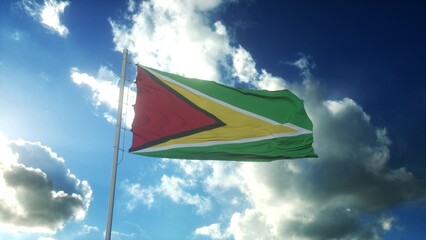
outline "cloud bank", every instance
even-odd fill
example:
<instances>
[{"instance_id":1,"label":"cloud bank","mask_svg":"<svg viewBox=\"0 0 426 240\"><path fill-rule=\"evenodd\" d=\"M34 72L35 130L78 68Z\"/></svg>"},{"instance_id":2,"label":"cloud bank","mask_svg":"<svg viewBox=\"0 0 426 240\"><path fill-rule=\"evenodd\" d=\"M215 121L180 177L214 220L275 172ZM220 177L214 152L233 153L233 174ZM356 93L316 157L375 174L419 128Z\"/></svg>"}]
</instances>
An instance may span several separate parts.
<instances>
[{"instance_id":1,"label":"cloud bank","mask_svg":"<svg viewBox=\"0 0 426 240\"><path fill-rule=\"evenodd\" d=\"M65 165L65 161L50 149L38 142L30 142L22 140L10 140L0 136L0 152L1 156L0 167L0 203L0 225L12 231L47 233L53 233L62 228L67 221L72 220L80 220L84 219L88 210L91 200L92 191L88 182L80 180L74 175L70 171Z\"/></svg>"}]
</instances>

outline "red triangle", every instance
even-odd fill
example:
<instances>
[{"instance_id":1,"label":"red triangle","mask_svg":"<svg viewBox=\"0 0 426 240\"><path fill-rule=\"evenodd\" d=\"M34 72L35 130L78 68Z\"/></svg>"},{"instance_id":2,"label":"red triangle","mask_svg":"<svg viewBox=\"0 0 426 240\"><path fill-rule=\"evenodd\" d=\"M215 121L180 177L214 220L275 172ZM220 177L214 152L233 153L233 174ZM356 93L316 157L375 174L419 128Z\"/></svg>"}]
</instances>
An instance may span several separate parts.
<instances>
[{"instance_id":1,"label":"red triangle","mask_svg":"<svg viewBox=\"0 0 426 240\"><path fill-rule=\"evenodd\" d=\"M159 80L153 75L145 70L138 67L138 73L136 82L138 90L135 106L135 117L132 125L133 141L130 151L138 150L164 142L174 138L178 138L224 125L223 123L213 115L207 112L190 102L176 91L170 88Z\"/></svg>"}]
</instances>

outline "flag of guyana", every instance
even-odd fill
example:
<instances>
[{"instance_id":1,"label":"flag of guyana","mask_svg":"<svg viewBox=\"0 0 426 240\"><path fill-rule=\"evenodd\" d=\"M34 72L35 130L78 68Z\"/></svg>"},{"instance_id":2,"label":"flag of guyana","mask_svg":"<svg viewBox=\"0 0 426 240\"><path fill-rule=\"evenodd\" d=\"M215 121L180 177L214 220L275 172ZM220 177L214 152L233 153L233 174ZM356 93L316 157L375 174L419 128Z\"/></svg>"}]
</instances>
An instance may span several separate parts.
<instances>
[{"instance_id":1,"label":"flag of guyana","mask_svg":"<svg viewBox=\"0 0 426 240\"><path fill-rule=\"evenodd\" d=\"M312 123L304 110L303 101L288 90L273 91L242 89L237 89L214 82L188 78L138 65L138 70L136 82L137 88L137 96L135 106L135 117L132 125L133 139L130 152L146 156L162 158L239 161L270 161L274 160L316 157L313 147Z\"/></svg>"}]
</instances>

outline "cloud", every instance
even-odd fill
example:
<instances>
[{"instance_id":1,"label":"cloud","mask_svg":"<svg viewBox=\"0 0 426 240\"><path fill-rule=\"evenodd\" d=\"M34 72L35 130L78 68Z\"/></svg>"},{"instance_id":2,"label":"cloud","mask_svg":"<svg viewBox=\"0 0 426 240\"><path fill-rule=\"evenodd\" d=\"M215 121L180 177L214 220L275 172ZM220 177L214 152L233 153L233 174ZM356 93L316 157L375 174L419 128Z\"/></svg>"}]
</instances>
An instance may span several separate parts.
<instances>
[{"instance_id":1,"label":"cloud","mask_svg":"<svg viewBox=\"0 0 426 240\"><path fill-rule=\"evenodd\" d=\"M130 197L130 200L127 205L128 210L132 211L138 203L142 203L150 207L154 202L154 195L160 195L165 197L178 204L191 205L195 206L197 214L203 214L211 210L212 207L210 199L196 194L192 194L185 190L190 188L196 187L194 182L190 180L186 180L173 176L163 175L161 179L161 183L156 186L151 186L144 188L140 184L136 183L130 183L128 180L123 183L123 187L126 192Z\"/></svg>"},{"instance_id":2,"label":"cloud","mask_svg":"<svg viewBox=\"0 0 426 240\"><path fill-rule=\"evenodd\" d=\"M215 0L198 1L192 0L185 1L142 1L137 9L130 8L128 14L134 14L126 19L116 20L110 20L113 32L113 39L116 44L116 50L121 51L125 48L129 48L129 52L133 57L135 62L148 66L188 76L218 81L220 78L219 69L227 64L229 54L232 50L229 45L229 38L224 25L219 20L211 24L204 14L218 6L223 1Z\"/></svg>"},{"instance_id":3,"label":"cloud","mask_svg":"<svg viewBox=\"0 0 426 240\"><path fill-rule=\"evenodd\" d=\"M197 209L197 214L202 214L206 212L211 210L211 203L209 199L205 197L200 196L197 194L191 194L185 191L184 189L192 186L191 181L186 181L182 178L171 176L171 177L164 175L161 179L161 185L158 186L158 191L162 193L165 196L169 198L176 203L181 203L189 205L194 205Z\"/></svg>"},{"instance_id":4,"label":"cloud","mask_svg":"<svg viewBox=\"0 0 426 240\"><path fill-rule=\"evenodd\" d=\"M129 0L127 4L128 8L127 11L130 12L134 12L136 8L136 4L135 0Z\"/></svg>"},{"instance_id":5,"label":"cloud","mask_svg":"<svg viewBox=\"0 0 426 240\"><path fill-rule=\"evenodd\" d=\"M250 53L242 47L240 45L233 53L232 51L233 69L233 76L238 78L241 82L247 83L252 81L258 77L258 74L256 68L255 63Z\"/></svg>"},{"instance_id":6,"label":"cloud","mask_svg":"<svg viewBox=\"0 0 426 240\"><path fill-rule=\"evenodd\" d=\"M215 223L208 226L201 227L196 229L194 232L195 235L201 235L209 237L212 239L226 239L226 237L221 231L220 224L216 223Z\"/></svg>"},{"instance_id":7,"label":"cloud","mask_svg":"<svg viewBox=\"0 0 426 240\"><path fill-rule=\"evenodd\" d=\"M60 15L64 13L66 7L71 3L67 1L44 0L44 4L40 4L33 0L21 0L18 5L24 9L26 13L42 24L46 28L58 34L62 37L66 37L69 32L67 28L61 23L60 19Z\"/></svg>"},{"instance_id":8,"label":"cloud","mask_svg":"<svg viewBox=\"0 0 426 240\"><path fill-rule=\"evenodd\" d=\"M309 69L317 67L316 66L314 62L313 64L311 57L308 55L301 53L299 53L299 59L296 60L292 62L288 62L287 64L292 65L296 67L301 70L302 70L302 74L305 71L309 71Z\"/></svg>"},{"instance_id":9,"label":"cloud","mask_svg":"<svg viewBox=\"0 0 426 240\"><path fill-rule=\"evenodd\" d=\"M269 73L265 69L261 69L260 74L256 68L256 64L250 53L240 45L238 48L234 48L230 55L232 59L232 66L228 67L232 70L232 76L235 77L238 82L247 84L251 85L255 88L269 90L288 89L288 85L287 85L285 80L279 77L276 77ZM300 64L293 64L291 65L304 66ZM307 59L305 62L308 63Z\"/></svg>"},{"instance_id":10,"label":"cloud","mask_svg":"<svg viewBox=\"0 0 426 240\"><path fill-rule=\"evenodd\" d=\"M94 226L90 226L86 224L84 224L83 227L82 231L78 234L82 235L86 235L91 233L92 232L98 232L100 231L98 227Z\"/></svg>"},{"instance_id":11,"label":"cloud","mask_svg":"<svg viewBox=\"0 0 426 240\"><path fill-rule=\"evenodd\" d=\"M1 136L0 143L1 156L0 169L0 185L2 190L0 194L0 225L8 226L8 228L25 232L53 233L64 226L65 222L71 220L80 220L84 219L88 210L91 200L92 191L88 181L81 181L66 168L64 159L60 157L49 148L38 142L30 142L22 140L9 140Z\"/></svg>"},{"instance_id":12,"label":"cloud","mask_svg":"<svg viewBox=\"0 0 426 240\"><path fill-rule=\"evenodd\" d=\"M10 38L16 41L18 41L22 40L22 36L23 37L21 32L16 30L16 31L13 32L10 37L12 37Z\"/></svg>"},{"instance_id":13,"label":"cloud","mask_svg":"<svg viewBox=\"0 0 426 240\"><path fill-rule=\"evenodd\" d=\"M151 207L154 202L154 196L155 192L156 192L154 187L144 188L138 183L131 183L127 180L128 181L123 182L122 187L125 191L131 198L131 199L127 204L127 208L129 211L133 211L133 210L137 205L140 202L148 206L149 207Z\"/></svg>"},{"instance_id":14,"label":"cloud","mask_svg":"<svg viewBox=\"0 0 426 240\"><path fill-rule=\"evenodd\" d=\"M135 236L136 238L136 233L124 233L116 231L113 231L111 232L112 238L117 239L134 239Z\"/></svg>"},{"instance_id":15,"label":"cloud","mask_svg":"<svg viewBox=\"0 0 426 240\"><path fill-rule=\"evenodd\" d=\"M86 73L82 73L78 68L74 67L70 69L70 77L74 83L80 86L86 86L90 88L92 95L92 103L97 107L104 106L108 109L103 114L104 117L109 123L116 124L116 112L118 107L119 89L118 85L119 77L112 71L104 66L100 66L96 76L92 76ZM134 117L134 113L132 104L135 102L136 97L136 93L132 86L126 88L124 93L128 95L127 99L129 104L124 103L123 116L125 113L125 124L130 127Z\"/></svg>"},{"instance_id":16,"label":"cloud","mask_svg":"<svg viewBox=\"0 0 426 240\"><path fill-rule=\"evenodd\" d=\"M127 209L132 212L139 204L144 204L149 208L155 204L155 199L159 197L163 197L167 198L173 202L179 204L194 206L198 215L202 215L212 211L213 207L212 198L218 203L242 206L246 203L238 197L242 197L234 191L239 188L236 187L241 179L235 175L235 166L239 164L235 162L224 165L215 163L217 162L207 161L164 159L160 162L166 168L172 166L178 166L178 173L179 177L164 175L161 178L159 183L155 185L143 186L139 183L126 180L122 183L122 187L128 196ZM199 189L205 189L206 195L200 195ZM226 183L221 180L226 178Z\"/></svg>"}]
</instances>

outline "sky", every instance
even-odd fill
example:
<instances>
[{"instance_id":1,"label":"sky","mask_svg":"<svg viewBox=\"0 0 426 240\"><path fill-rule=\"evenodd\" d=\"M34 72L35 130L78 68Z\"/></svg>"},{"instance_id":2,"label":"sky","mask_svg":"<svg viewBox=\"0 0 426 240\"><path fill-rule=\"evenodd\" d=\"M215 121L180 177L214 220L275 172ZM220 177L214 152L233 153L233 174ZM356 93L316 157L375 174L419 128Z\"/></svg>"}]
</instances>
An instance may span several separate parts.
<instances>
[{"instance_id":1,"label":"sky","mask_svg":"<svg viewBox=\"0 0 426 240\"><path fill-rule=\"evenodd\" d=\"M424 150L426 134L426 6L418 1L323 1L189 0L105 1L5 0L0 10L0 239L104 239L118 99L118 84L124 47L129 50L124 101L123 129L119 161L112 238L119 239L422 239L426 234L426 155ZM305 108L314 126L314 147L319 158L274 161L267 163L158 159L132 155L127 152L131 142L131 125L136 92L134 84L136 63L185 76L216 81L230 86L270 90L289 89L304 101Z\"/></svg>"}]
</instances>

